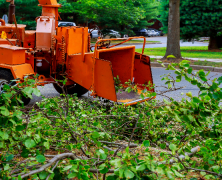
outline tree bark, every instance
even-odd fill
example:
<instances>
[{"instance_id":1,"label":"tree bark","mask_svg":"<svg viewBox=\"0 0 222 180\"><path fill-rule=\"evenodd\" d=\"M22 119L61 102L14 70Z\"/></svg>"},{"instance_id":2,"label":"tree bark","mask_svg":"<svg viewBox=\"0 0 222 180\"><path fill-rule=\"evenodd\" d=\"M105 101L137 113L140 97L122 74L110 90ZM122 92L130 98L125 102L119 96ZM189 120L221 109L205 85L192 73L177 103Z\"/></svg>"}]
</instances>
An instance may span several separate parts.
<instances>
[{"instance_id":1,"label":"tree bark","mask_svg":"<svg viewBox=\"0 0 222 180\"><path fill-rule=\"evenodd\" d=\"M211 36L209 41L208 50L218 49L217 42L217 37L213 37Z\"/></svg>"},{"instance_id":2,"label":"tree bark","mask_svg":"<svg viewBox=\"0 0 222 180\"><path fill-rule=\"evenodd\" d=\"M209 41L208 50L213 50L222 48L222 36L216 36L218 37L212 36L211 36Z\"/></svg>"},{"instance_id":3,"label":"tree bark","mask_svg":"<svg viewBox=\"0 0 222 180\"><path fill-rule=\"evenodd\" d=\"M166 59L168 55L173 55L178 59L183 58L181 57L180 44L180 0L170 0L169 3L169 8L168 25L168 29L167 44L166 53L163 59Z\"/></svg>"}]
</instances>

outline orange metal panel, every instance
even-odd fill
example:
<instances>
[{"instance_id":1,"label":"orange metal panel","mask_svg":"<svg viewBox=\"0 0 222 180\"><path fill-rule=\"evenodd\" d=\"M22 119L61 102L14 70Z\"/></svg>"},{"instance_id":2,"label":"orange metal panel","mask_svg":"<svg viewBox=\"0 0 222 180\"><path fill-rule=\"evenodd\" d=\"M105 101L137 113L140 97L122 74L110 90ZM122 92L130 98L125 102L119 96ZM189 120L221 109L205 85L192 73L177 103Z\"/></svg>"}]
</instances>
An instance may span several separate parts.
<instances>
[{"instance_id":1,"label":"orange metal panel","mask_svg":"<svg viewBox=\"0 0 222 180\"><path fill-rule=\"evenodd\" d=\"M35 37L36 31L34 31L28 30L30 31L25 31L25 36L24 43L23 47L28 48L33 48L34 50L35 46Z\"/></svg>"},{"instance_id":2,"label":"orange metal panel","mask_svg":"<svg viewBox=\"0 0 222 180\"><path fill-rule=\"evenodd\" d=\"M140 85L144 84L148 84L148 82L150 82L152 86L153 82L151 69L150 62L150 58L148 56L137 53L135 60L134 71L134 79L135 77L134 81L136 84L140 84ZM152 91L154 91L153 88ZM141 59L140 57L141 55Z\"/></svg>"},{"instance_id":3,"label":"orange metal panel","mask_svg":"<svg viewBox=\"0 0 222 180\"><path fill-rule=\"evenodd\" d=\"M34 74L34 73L33 69L30 64L13 65L0 64L0 66L1 68L10 69L13 75L14 79L18 79L16 78L22 79L25 77L23 76L30 75Z\"/></svg>"},{"instance_id":4,"label":"orange metal panel","mask_svg":"<svg viewBox=\"0 0 222 180\"><path fill-rule=\"evenodd\" d=\"M70 28L68 29L67 27L67 36L68 34L67 39L67 54L69 55L73 54L82 53L83 37L83 30L82 28L78 28L72 27L74 28Z\"/></svg>"},{"instance_id":5,"label":"orange metal panel","mask_svg":"<svg viewBox=\"0 0 222 180\"><path fill-rule=\"evenodd\" d=\"M81 54L78 54L69 56L68 61L67 73L69 78L70 79L75 82L88 89L92 87L94 87L93 90L95 90L97 95L101 97L115 101L117 100L116 95L112 70L112 67L111 62L103 60L97 59L96 60L95 65L94 76L95 78L94 85L92 83L94 82L92 81L93 75L93 63L92 56L93 58L93 53L86 53L85 55L85 59L83 62Z\"/></svg>"},{"instance_id":6,"label":"orange metal panel","mask_svg":"<svg viewBox=\"0 0 222 180\"><path fill-rule=\"evenodd\" d=\"M6 39L0 39L0 44L4 44L11 45ZM9 41L13 43L15 46L16 42L16 39L9 39Z\"/></svg>"},{"instance_id":7,"label":"orange metal panel","mask_svg":"<svg viewBox=\"0 0 222 180\"><path fill-rule=\"evenodd\" d=\"M93 68L93 63L92 59L93 53L86 53L85 56L85 60L83 63L81 54L72 55L68 56L68 61L67 72L69 79L70 79L75 82L88 89L92 86Z\"/></svg>"},{"instance_id":8,"label":"orange metal panel","mask_svg":"<svg viewBox=\"0 0 222 180\"><path fill-rule=\"evenodd\" d=\"M7 24L4 26L0 26L0 35L2 31L5 31L7 35L8 39L17 39L18 37L18 35L16 35L17 32L15 24ZM20 39L23 43L24 41L25 29L26 25L19 24L17 25L20 36Z\"/></svg>"},{"instance_id":9,"label":"orange metal panel","mask_svg":"<svg viewBox=\"0 0 222 180\"><path fill-rule=\"evenodd\" d=\"M25 63L27 63L31 65L34 70L34 54L30 53L26 53L25 56Z\"/></svg>"},{"instance_id":10,"label":"orange metal panel","mask_svg":"<svg viewBox=\"0 0 222 180\"><path fill-rule=\"evenodd\" d=\"M117 100L115 88L113 74L112 70L112 66L111 62L99 59L96 59L95 66L95 74L94 89L96 93L99 97L102 97L116 102Z\"/></svg>"},{"instance_id":11,"label":"orange metal panel","mask_svg":"<svg viewBox=\"0 0 222 180\"><path fill-rule=\"evenodd\" d=\"M39 4L44 5L56 5L57 4L57 0L38 0L39 2Z\"/></svg>"},{"instance_id":12,"label":"orange metal panel","mask_svg":"<svg viewBox=\"0 0 222 180\"><path fill-rule=\"evenodd\" d=\"M43 6L42 9L42 16L51 16L55 17L56 13L56 8L49 7L45 6Z\"/></svg>"},{"instance_id":13,"label":"orange metal panel","mask_svg":"<svg viewBox=\"0 0 222 180\"><path fill-rule=\"evenodd\" d=\"M26 49L21 47L6 45L0 45L0 63L9 64L21 64L25 63L25 51Z\"/></svg>"},{"instance_id":14,"label":"orange metal panel","mask_svg":"<svg viewBox=\"0 0 222 180\"><path fill-rule=\"evenodd\" d=\"M119 77L120 81L123 83L129 80L133 80L134 59L135 53L135 46L129 46L125 47L121 47L108 49L101 49L97 51L97 57L100 59L109 60L111 63L112 64L114 77L120 76Z\"/></svg>"}]
</instances>

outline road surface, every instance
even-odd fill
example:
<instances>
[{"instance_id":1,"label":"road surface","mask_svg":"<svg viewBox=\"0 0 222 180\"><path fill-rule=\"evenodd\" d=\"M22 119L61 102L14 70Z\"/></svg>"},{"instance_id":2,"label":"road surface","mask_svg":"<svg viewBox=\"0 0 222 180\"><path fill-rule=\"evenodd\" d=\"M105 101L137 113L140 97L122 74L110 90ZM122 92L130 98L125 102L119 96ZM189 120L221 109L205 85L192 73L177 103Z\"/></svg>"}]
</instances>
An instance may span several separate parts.
<instances>
[{"instance_id":1,"label":"road surface","mask_svg":"<svg viewBox=\"0 0 222 180\"><path fill-rule=\"evenodd\" d=\"M145 39L148 41L159 41L162 43L160 44L146 44L145 48L149 48L162 47L166 47L167 45L167 37L165 36L161 36L159 37L149 37ZM208 43L195 41L196 42L191 43L193 42L186 42L180 41L180 46L208 46ZM136 45L136 49L141 48L144 46L140 44L138 45ZM141 40L143 40L142 38Z\"/></svg>"},{"instance_id":2,"label":"road surface","mask_svg":"<svg viewBox=\"0 0 222 180\"><path fill-rule=\"evenodd\" d=\"M192 85L188 82L183 79L181 82L177 83L176 82L176 87L181 87L186 86L182 89L177 91L167 93L168 96L173 98L177 100L181 100L185 95L187 92L192 92L193 95L197 96L198 94L198 89L197 87ZM165 86L164 81L162 81L160 80L163 78L159 77L165 74L172 73L172 75L175 79L176 75L172 72L174 71L168 71L163 68L158 68L154 67L156 68L152 68L153 80L155 85L158 86ZM52 97L59 96L59 93L57 93L52 84L48 84L43 87L38 87L40 90L43 96L48 97ZM29 105L31 106L32 105L36 103L34 102L38 102L41 101L41 97L33 96L33 98L30 103ZM218 77L217 78L222 76L222 73L219 73L211 72L209 76L210 77L214 75L215 75L214 78ZM158 87L155 89L156 91L161 90L165 90L165 89L161 87ZM164 98L161 96L157 96L157 98L155 99L161 100ZM89 97L91 98L87 92L84 96L85 97ZM181 93L184 93L183 97L182 95L181 97Z\"/></svg>"}]
</instances>

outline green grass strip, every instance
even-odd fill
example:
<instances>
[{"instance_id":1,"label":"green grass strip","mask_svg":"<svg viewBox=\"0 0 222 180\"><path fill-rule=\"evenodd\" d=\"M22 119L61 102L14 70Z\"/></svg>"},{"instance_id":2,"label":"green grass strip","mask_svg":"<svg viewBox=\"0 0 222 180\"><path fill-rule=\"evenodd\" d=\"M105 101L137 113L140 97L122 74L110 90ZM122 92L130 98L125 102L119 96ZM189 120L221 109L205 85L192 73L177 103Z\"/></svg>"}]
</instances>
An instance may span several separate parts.
<instances>
[{"instance_id":1,"label":"green grass strip","mask_svg":"<svg viewBox=\"0 0 222 180\"><path fill-rule=\"evenodd\" d=\"M214 52L208 51L208 47L206 46L196 46L194 47L181 47L181 53L182 57L194 58L198 58L215 59L222 59L222 52ZM144 53L147 55L160 56L164 56L166 51L166 49L165 47L161 47L159 48L146 48ZM138 52L140 52L143 50L141 49L137 49Z\"/></svg>"}]
</instances>

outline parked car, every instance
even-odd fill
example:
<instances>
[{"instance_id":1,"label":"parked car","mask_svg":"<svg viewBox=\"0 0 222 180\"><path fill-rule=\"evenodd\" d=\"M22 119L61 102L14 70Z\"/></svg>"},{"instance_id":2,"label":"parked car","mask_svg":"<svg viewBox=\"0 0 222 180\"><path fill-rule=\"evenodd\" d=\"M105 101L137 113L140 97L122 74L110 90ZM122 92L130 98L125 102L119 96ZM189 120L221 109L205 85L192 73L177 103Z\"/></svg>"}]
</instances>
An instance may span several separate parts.
<instances>
[{"instance_id":1,"label":"parked car","mask_svg":"<svg viewBox=\"0 0 222 180\"><path fill-rule=\"evenodd\" d=\"M150 30L151 36L160 36L159 32L152 30Z\"/></svg>"},{"instance_id":2,"label":"parked car","mask_svg":"<svg viewBox=\"0 0 222 180\"><path fill-rule=\"evenodd\" d=\"M98 38L99 36L99 30L95 29L88 29L88 31L90 34L91 38Z\"/></svg>"},{"instance_id":3,"label":"parked car","mask_svg":"<svg viewBox=\"0 0 222 180\"><path fill-rule=\"evenodd\" d=\"M102 31L105 38L121 38L121 34L117 31L110 29L112 30L108 29L106 29L102 30ZM123 37L124 38L128 37L128 35L126 34L124 34Z\"/></svg>"},{"instance_id":4,"label":"parked car","mask_svg":"<svg viewBox=\"0 0 222 180\"><path fill-rule=\"evenodd\" d=\"M150 36L147 31L146 29L142 29L138 30L139 29L133 29L133 33L134 32L136 36L148 36L149 37Z\"/></svg>"},{"instance_id":5,"label":"parked car","mask_svg":"<svg viewBox=\"0 0 222 180\"><path fill-rule=\"evenodd\" d=\"M154 35L153 31L149 30L147 30L148 36L149 37L155 36Z\"/></svg>"},{"instance_id":6,"label":"parked car","mask_svg":"<svg viewBox=\"0 0 222 180\"><path fill-rule=\"evenodd\" d=\"M71 26L75 26L77 25L73 22L67 22L59 21L58 23L58 27L64 27Z\"/></svg>"},{"instance_id":7,"label":"parked car","mask_svg":"<svg viewBox=\"0 0 222 180\"><path fill-rule=\"evenodd\" d=\"M146 30L155 30L153 31L158 32L159 36L163 36L165 34L160 30L158 30L153 28L149 28Z\"/></svg>"},{"instance_id":8,"label":"parked car","mask_svg":"<svg viewBox=\"0 0 222 180\"><path fill-rule=\"evenodd\" d=\"M109 32L105 35L108 36L111 38L121 38L121 34L117 31L113 30L109 30Z\"/></svg>"}]
</instances>

